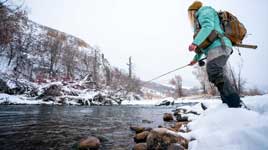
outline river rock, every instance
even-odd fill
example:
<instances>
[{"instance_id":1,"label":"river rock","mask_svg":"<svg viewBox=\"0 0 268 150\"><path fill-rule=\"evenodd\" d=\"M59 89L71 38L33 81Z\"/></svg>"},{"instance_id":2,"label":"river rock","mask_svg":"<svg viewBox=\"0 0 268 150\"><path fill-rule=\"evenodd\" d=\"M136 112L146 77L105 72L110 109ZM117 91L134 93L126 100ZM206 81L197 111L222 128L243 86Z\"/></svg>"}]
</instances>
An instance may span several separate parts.
<instances>
[{"instance_id":1,"label":"river rock","mask_svg":"<svg viewBox=\"0 0 268 150\"><path fill-rule=\"evenodd\" d=\"M170 127L176 131L176 132L180 131L181 126L182 128L183 123L179 122L177 122L172 126Z\"/></svg>"},{"instance_id":2,"label":"river rock","mask_svg":"<svg viewBox=\"0 0 268 150\"><path fill-rule=\"evenodd\" d=\"M99 150L100 144L101 144L99 139L95 137L91 136L86 138L80 140L80 141L78 145L78 149L81 150Z\"/></svg>"},{"instance_id":3,"label":"river rock","mask_svg":"<svg viewBox=\"0 0 268 150\"><path fill-rule=\"evenodd\" d=\"M177 143L172 143L174 144L169 145L167 150L185 150L185 149L181 144Z\"/></svg>"},{"instance_id":4,"label":"river rock","mask_svg":"<svg viewBox=\"0 0 268 150\"><path fill-rule=\"evenodd\" d=\"M170 101L166 100L163 101L159 104L156 106L168 106L172 103Z\"/></svg>"},{"instance_id":5,"label":"river rock","mask_svg":"<svg viewBox=\"0 0 268 150\"><path fill-rule=\"evenodd\" d=\"M170 113L164 113L163 120L166 121L173 121L174 120L172 114Z\"/></svg>"},{"instance_id":6,"label":"river rock","mask_svg":"<svg viewBox=\"0 0 268 150\"><path fill-rule=\"evenodd\" d=\"M204 111L205 110L208 108L204 103L201 103L201 107Z\"/></svg>"},{"instance_id":7,"label":"river rock","mask_svg":"<svg viewBox=\"0 0 268 150\"><path fill-rule=\"evenodd\" d=\"M145 132L145 127L134 126L130 126L130 128L131 130L136 132L136 134L139 133L143 132L144 130Z\"/></svg>"},{"instance_id":8,"label":"river rock","mask_svg":"<svg viewBox=\"0 0 268 150\"><path fill-rule=\"evenodd\" d=\"M139 143L134 145L133 150L147 150L147 144L145 143Z\"/></svg>"},{"instance_id":9,"label":"river rock","mask_svg":"<svg viewBox=\"0 0 268 150\"><path fill-rule=\"evenodd\" d=\"M174 111L173 115L175 116L183 114L188 114L201 115L197 112L192 110L189 111L183 108L178 108L175 110Z\"/></svg>"},{"instance_id":10,"label":"river rock","mask_svg":"<svg viewBox=\"0 0 268 150\"><path fill-rule=\"evenodd\" d=\"M165 128L156 128L152 130L148 136L147 139L146 144L147 142L147 149L150 150L167 150L170 145L174 143L178 143L182 145L183 147L188 148L188 141L184 138L180 136L175 132L169 130Z\"/></svg>"},{"instance_id":11,"label":"river rock","mask_svg":"<svg viewBox=\"0 0 268 150\"><path fill-rule=\"evenodd\" d=\"M137 143L141 143L146 142L147 136L148 136L150 132L149 131L145 131L140 133L139 133L134 136L134 141Z\"/></svg>"},{"instance_id":12,"label":"river rock","mask_svg":"<svg viewBox=\"0 0 268 150\"><path fill-rule=\"evenodd\" d=\"M188 111L186 109L182 108L178 108L175 110L174 111L173 115L176 116L182 114L184 114Z\"/></svg>"},{"instance_id":13,"label":"river rock","mask_svg":"<svg viewBox=\"0 0 268 150\"><path fill-rule=\"evenodd\" d=\"M176 115L176 120L179 122L187 122L188 121L188 117L186 116L182 116L181 114L177 114L179 115Z\"/></svg>"}]
</instances>

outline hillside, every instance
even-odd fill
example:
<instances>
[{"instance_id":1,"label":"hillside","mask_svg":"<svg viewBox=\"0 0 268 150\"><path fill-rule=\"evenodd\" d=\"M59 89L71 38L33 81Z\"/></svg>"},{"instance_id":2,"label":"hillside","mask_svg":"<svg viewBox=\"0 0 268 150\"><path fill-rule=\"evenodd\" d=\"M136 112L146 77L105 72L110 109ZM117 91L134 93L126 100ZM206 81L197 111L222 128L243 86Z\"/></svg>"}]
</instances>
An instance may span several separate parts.
<instances>
[{"instance_id":1,"label":"hillside","mask_svg":"<svg viewBox=\"0 0 268 150\"><path fill-rule=\"evenodd\" d=\"M20 36L19 41L11 41L17 44L13 44L7 45L7 50L2 52L0 56L1 60L1 72L14 75L18 78L23 77L33 81L40 79L55 78L80 79L84 78L86 75L90 74L93 76L94 69L98 69L98 75L103 79L109 70L111 70L111 67L108 61L100 51L100 50L91 46L84 41L78 38L60 31L44 26L40 25L29 20L24 20L22 26L23 30L19 32L16 36Z\"/></svg>"},{"instance_id":2,"label":"hillside","mask_svg":"<svg viewBox=\"0 0 268 150\"><path fill-rule=\"evenodd\" d=\"M27 14L21 10L13 10L1 4L0 11L1 12L0 19L1 19L0 30L1 34L0 39L0 92L13 95L26 95L23 99L40 99L56 102L60 101L64 103L65 99L79 101L80 104L89 104L89 99L92 100L95 96L99 101L103 101L108 97L117 103L121 102L120 97L135 97L140 97L132 95L142 95L140 88L139 79L135 77L129 78L127 73L117 68L112 66L98 47L94 47L77 37L36 23L28 19Z\"/></svg>"},{"instance_id":3,"label":"hillside","mask_svg":"<svg viewBox=\"0 0 268 150\"><path fill-rule=\"evenodd\" d=\"M145 84L136 77L129 78L125 71L112 66L98 47L94 47L79 38L64 32L39 24L28 19L27 15L24 11L18 10L14 11L4 6L0 10L2 23L0 27L1 32L0 41L0 92L13 95L27 95L18 98L24 100L33 100L40 99L50 103L73 103L68 101L74 100L74 103L87 104L96 96L96 99L107 99L115 101L115 103L121 103L123 97L126 99L157 98L169 97L173 89L156 83ZM13 98L6 95L2 95L6 99Z\"/></svg>"}]
</instances>

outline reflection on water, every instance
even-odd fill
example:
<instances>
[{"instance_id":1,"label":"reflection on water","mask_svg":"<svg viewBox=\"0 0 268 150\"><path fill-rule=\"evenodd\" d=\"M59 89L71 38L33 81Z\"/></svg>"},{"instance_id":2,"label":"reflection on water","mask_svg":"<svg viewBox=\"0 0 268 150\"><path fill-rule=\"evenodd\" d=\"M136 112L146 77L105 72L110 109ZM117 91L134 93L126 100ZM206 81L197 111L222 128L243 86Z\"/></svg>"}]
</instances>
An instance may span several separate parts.
<instances>
[{"instance_id":1,"label":"reflection on water","mask_svg":"<svg viewBox=\"0 0 268 150\"><path fill-rule=\"evenodd\" d=\"M134 143L132 136L134 135L129 129L129 125L139 125L151 127L156 127L159 125L164 125L162 118L163 113L168 112L175 108L175 106L171 107L127 106L112 106L92 107L70 106L60 106L38 105L16 105L10 106L0 105L0 150L13 150L17 149L24 150L45 150L74 149L76 142L85 137L92 135L100 138L102 142L101 150L127 150L132 148ZM150 121L154 121L151 124Z\"/></svg>"}]
</instances>

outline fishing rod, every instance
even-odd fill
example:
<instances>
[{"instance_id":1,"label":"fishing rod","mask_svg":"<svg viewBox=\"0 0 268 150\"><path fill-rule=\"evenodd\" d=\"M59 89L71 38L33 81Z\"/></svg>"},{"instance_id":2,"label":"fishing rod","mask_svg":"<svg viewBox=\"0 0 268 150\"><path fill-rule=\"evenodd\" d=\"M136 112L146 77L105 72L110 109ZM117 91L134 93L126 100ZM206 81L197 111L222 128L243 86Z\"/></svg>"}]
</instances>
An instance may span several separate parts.
<instances>
[{"instance_id":1,"label":"fishing rod","mask_svg":"<svg viewBox=\"0 0 268 150\"><path fill-rule=\"evenodd\" d=\"M152 79L145 82L145 83L153 81L167 75L181 69L185 68L189 66L191 66L191 64L186 64L188 65L185 65L175 69L163 74ZM199 60L198 62L200 66L203 66L204 65L204 61L202 60L208 59L206 57L204 58ZM203 65L200 65L201 64Z\"/></svg>"},{"instance_id":2,"label":"fishing rod","mask_svg":"<svg viewBox=\"0 0 268 150\"><path fill-rule=\"evenodd\" d=\"M146 81L147 82L145 83L150 82L154 80L158 79L169 74L181 69L186 68L184 67L190 66L190 64L186 64L188 65L185 65L181 67L175 69L166 73L156 77L150 80Z\"/></svg>"}]
</instances>

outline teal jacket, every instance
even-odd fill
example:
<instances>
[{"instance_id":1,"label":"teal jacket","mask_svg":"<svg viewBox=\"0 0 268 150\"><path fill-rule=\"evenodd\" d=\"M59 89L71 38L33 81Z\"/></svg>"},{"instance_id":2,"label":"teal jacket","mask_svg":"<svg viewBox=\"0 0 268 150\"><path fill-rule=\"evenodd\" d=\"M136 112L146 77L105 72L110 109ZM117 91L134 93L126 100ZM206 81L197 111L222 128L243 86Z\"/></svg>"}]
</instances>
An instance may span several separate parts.
<instances>
[{"instance_id":1,"label":"teal jacket","mask_svg":"<svg viewBox=\"0 0 268 150\"><path fill-rule=\"evenodd\" d=\"M212 7L206 6L202 6L196 13L196 17L201 27L201 28L197 35L194 39L193 44L197 45L198 46L205 41L212 31L213 30L215 30L222 34L224 34L224 32L221 27L220 25L220 21L217 13ZM218 47L222 45L220 39L217 39L209 46L205 49L202 49L203 53L207 56L209 50L214 49L212 48ZM232 48L232 44L230 40L226 37L224 37L225 45L228 47ZM196 54L194 58L195 61L197 61L201 59L202 55L203 54Z\"/></svg>"}]
</instances>

